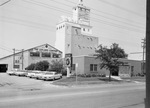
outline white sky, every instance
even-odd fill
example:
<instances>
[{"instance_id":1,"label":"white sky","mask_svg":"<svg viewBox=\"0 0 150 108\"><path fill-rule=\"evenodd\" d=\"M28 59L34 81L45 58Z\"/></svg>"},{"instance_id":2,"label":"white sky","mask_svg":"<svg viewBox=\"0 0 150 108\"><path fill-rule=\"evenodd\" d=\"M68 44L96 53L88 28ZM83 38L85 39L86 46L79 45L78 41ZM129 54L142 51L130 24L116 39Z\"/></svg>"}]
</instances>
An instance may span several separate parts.
<instances>
[{"instance_id":1,"label":"white sky","mask_svg":"<svg viewBox=\"0 0 150 108\"><path fill-rule=\"evenodd\" d=\"M20 49L26 49L30 48L47 43L54 46L55 42L56 35L56 25L60 17L60 16L64 15L72 17L72 7L78 3L78 0L11 0L10 2L4 5L0 6L0 58L8 55L13 53L12 50L13 48ZM118 45L126 51L129 55L128 59L133 59L142 60L142 54L129 54L133 52L142 52L141 43L142 39L145 37L146 9L146 0L83 0L85 5L91 8L91 24L93 27L93 35L99 37L99 44L102 44L106 46L110 46L114 42L120 44ZM1 0L0 5L4 2L9 0Z\"/></svg>"}]
</instances>

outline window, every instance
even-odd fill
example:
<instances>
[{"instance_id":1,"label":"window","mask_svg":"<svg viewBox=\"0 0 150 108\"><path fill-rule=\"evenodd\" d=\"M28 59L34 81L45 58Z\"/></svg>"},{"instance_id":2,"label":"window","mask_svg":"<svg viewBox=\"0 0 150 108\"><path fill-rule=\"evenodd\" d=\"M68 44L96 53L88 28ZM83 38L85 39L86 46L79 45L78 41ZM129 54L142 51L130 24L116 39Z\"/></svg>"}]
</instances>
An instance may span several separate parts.
<instances>
[{"instance_id":1,"label":"window","mask_svg":"<svg viewBox=\"0 0 150 108\"><path fill-rule=\"evenodd\" d=\"M94 71L97 71L97 64L94 64Z\"/></svg>"},{"instance_id":2,"label":"window","mask_svg":"<svg viewBox=\"0 0 150 108\"><path fill-rule=\"evenodd\" d=\"M71 44L68 44L68 48L70 45Z\"/></svg>"},{"instance_id":3,"label":"window","mask_svg":"<svg viewBox=\"0 0 150 108\"><path fill-rule=\"evenodd\" d=\"M93 64L90 64L90 71L93 71Z\"/></svg>"},{"instance_id":4,"label":"window","mask_svg":"<svg viewBox=\"0 0 150 108\"><path fill-rule=\"evenodd\" d=\"M14 65L14 68L19 69L20 67L20 65Z\"/></svg>"},{"instance_id":5,"label":"window","mask_svg":"<svg viewBox=\"0 0 150 108\"><path fill-rule=\"evenodd\" d=\"M40 57L40 52L30 52L30 56L35 57Z\"/></svg>"},{"instance_id":6,"label":"window","mask_svg":"<svg viewBox=\"0 0 150 108\"><path fill-rule=\"evenodd\" d=\"M97 64L90 64L90 71L97 71Z\"/></svg>"},{"instance_id":7,"label":"window","mask_svg":"<svg viewBox=\"0 0 150 108\"><path fill-rule=\"evenodd\" d=\"M81 49L81 47L82 46L78 45L79 49Z\"/></svg>"},{"instance_id":8,"label":"window","mask_svg":"<svg viewBox=\"0 0 150 108\"><path fill-rule=\"evenodd\" d=\"M42 52L42 57L51 57L51 53L46 52Z\"/></svg>"},{"instance_id":9,"label":"window","mask_svg":"<svg viewBox=\"0 0 150 108\"><path fill-rule=\"evenodd\" d=\"M83 31L85 31L85 28L83 28Z\"/></svg>"},{"instance_id":10,"label":"window","mask_svg":"<svg viewBox=\"0 0 150 108\"><path fill-rule=\"evenodd\" d=\"M134 66L131 66L131 72L134 72Z\"/></svg>"},{"instance_id":11,"label":"window","mask_svg":"<svg viewBox=\"0 0 150 108\"><path fill-rule=\"evenodd\" d=\"M19 63L19 60L15 60L15 63Z\"/></svg>"},{"instance_id":12,"label":"window","mask_svg":"<svg viewBox=\"0 0 150 108\"><path fill-rule=\"evenodd\" d=\"M60 54L53 53L53 58L60 58Z\"/></svg>"}]
</instances>

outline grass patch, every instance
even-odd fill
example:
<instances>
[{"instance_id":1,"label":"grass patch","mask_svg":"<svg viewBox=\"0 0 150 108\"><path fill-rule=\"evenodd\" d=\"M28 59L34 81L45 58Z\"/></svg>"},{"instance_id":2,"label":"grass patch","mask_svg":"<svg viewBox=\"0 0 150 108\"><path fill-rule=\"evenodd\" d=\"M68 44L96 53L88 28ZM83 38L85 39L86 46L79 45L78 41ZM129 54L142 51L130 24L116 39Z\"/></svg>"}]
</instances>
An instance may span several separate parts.
<instances>
[{"instance_id":1,"label":"grass patch","mask_svg":"<svg viewBox=\"0 0 150 108\"><path fill-rule=\"evenodd\" d=\"M146 80L146 78L145 77L137 76L133 76L135 77L127 78L123 78L121 79L134 81L145 82Z\"/></svg>"},{"instance_id":2,"label":"grass patch","mask_svg":"<svg viewBox=\"0 0 150 108\"><path fill-rule=\"evenodd\" d=\"M119 83L124 81L119 81L112 78L111 82L109 82L109 78L105 77L90 77L86 78L82 77L77 77L77 83L76 81L76 77L73 76L68 78L67 77L63 77L63 78L54 82L53 84L58 85L68 86L77 85L82 85L97 84L104 84Z\"/></svg>"}]
</instances>

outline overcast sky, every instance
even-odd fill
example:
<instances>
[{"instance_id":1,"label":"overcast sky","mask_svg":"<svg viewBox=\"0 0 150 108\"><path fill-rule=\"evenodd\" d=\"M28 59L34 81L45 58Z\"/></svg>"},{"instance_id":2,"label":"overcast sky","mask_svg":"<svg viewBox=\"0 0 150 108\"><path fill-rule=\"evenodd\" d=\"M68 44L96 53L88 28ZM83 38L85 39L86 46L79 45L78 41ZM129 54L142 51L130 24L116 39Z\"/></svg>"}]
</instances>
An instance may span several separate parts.
<instances>
[{"instance_id":1,"label":"overcast sky","mask_svg":"<svg viewBox=\"0 0 150 108\"><path fill-rule=\"evenodd\" d=\"M72 7L76 6L79 0L12 0L5 4L0 6L0 58L8 55L13 53L12 50L13 48L20 49L26 49L30 48L47 43L53 46L55 45L56 33L56 25L58 22L61 15L72 17ZM120 47L124 49L129 55L128 59L135 59L139 60L142 59L142 54L129 54L133 52L142 52L141 43L142 39L145 37L146 15L146 0L83 0L84 4L91 9L91 24L93 27L93 36L99 37L99 43L109 47L113 43L119 43ZM0 0L0 4L2 4L9 0Z\"/></svg>"}]
</instances>

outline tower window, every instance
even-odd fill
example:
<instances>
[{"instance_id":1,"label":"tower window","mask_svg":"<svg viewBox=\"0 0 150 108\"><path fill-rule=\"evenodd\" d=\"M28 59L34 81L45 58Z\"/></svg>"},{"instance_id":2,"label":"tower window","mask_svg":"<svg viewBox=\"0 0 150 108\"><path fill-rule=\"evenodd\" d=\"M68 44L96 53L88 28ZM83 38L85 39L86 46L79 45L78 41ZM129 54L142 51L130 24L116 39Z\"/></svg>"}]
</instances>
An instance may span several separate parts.
<instances>
[{"instance_id":1,"label":"tower window","mask_svg":"<svg viewBox=\"0 0 150 108\"><path fill-rule=\"evenodd\" d=\"M83 31L85 31L85 28L83 28Z\"/></svg>"}]
</instances>

